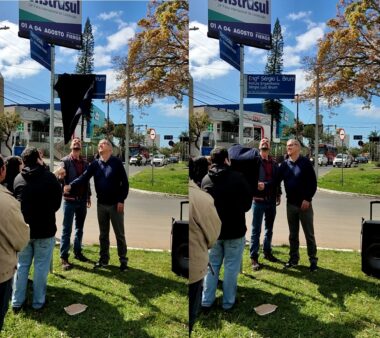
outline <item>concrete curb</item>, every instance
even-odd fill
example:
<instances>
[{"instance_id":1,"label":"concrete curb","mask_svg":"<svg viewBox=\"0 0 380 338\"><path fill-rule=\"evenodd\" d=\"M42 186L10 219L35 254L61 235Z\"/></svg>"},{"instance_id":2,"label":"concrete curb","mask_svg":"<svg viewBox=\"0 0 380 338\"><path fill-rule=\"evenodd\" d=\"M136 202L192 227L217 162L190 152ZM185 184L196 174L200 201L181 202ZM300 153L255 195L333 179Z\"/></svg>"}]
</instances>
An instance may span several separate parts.
<instances>
[{"instance_id":1,"label":"concrete curb","mask_svg":"<svg viewBox=\"0 0 380 338\"><path fill-rule=\"evenodd\" d=\"M324 188L319 188L318 186L317 190L320 191L329 193L333 194L337 194L350 196L354 196L360 197L358 196L367 197L376 198L380 198L380 196L378 195L363 194L359 193L345 192L338 191L326 189Z\"/></svg>"},{"instance_id":2,"label":"concrete curb","mask_svg":"<svg viewBox=\"0 0 380 338\"><path fill-rule=\"evenodd\" d=\"M156 192L143 190L132 188L130 188L130 191L138 192L138 193L154 195L161 196L173 197L180 198L184 198L188 199L188 195L184 195L169 193Z\"/></svg>"}]
</instances>

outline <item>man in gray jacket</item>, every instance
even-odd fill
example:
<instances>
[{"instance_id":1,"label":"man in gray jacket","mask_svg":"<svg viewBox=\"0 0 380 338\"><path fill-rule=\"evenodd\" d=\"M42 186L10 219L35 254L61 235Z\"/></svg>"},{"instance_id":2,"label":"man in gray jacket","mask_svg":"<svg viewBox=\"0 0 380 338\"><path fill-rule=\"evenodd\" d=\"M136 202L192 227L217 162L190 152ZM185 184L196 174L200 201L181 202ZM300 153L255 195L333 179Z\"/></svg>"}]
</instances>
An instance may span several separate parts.
<instances>
[{"instance_id":1,"label":"man in gray jacket","mask_svg":"<svg viewBox=\"0 0 380 338\"><path fill-rule=\"evenodd\" d=\"M22 250L27 244L29 240L29 227L25 222L21 211L20 204L4 186L0 184L0 213L2 215L0 218L0 331L1 331L6 313L8 309L9 300L11 299L13 276L16 270L17 261L17 257L16 253ZM5 179L6 173L6 168L3 157L0 154L0 183Z\"/></svg>"}]
</instances>

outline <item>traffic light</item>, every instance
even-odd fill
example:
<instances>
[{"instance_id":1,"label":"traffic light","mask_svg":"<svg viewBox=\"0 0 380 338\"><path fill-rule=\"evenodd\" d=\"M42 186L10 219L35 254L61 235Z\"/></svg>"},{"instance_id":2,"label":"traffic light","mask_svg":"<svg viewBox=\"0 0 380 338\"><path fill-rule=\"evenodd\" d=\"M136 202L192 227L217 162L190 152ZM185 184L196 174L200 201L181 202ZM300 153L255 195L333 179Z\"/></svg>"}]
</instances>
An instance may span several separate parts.
<instances>
[{"instance_id":1,"label":"traffic light","mask_svg":"<svg viewBox=\"0 0 380 338\"><path fill-rule=\"evenodd\" d=\"M213 130L213 125L214 124L210 123L209 122L207 130L210 132L214 131Z\"/></svg>"}]
</instances>

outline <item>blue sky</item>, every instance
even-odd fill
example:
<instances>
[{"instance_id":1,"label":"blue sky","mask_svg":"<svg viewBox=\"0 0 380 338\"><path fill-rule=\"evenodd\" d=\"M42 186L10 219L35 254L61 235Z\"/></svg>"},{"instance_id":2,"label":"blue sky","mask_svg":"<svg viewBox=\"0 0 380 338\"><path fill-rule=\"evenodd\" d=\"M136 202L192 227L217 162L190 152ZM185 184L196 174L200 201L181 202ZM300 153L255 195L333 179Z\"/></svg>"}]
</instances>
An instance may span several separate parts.
<instances>
[{"instance_id":1,"label":"blue sky","mask_svg":"<svg viewBox=\"0 0 380 338\"><path fill-rule=\"evenodd\" d=\"M207 38L207 0L190 0L190 28L197 27L199 30L190 30L190 70L194 79L194 89L195 105L209 104L238 103L239 99L239 72L219 58L219 47L218 40ZM307 85L301 63L303 56L316 56L316 42L329 30L325 23L336 14L336 5L338 0L299 1L295 0L272 0L272 28L277 17L281 23L284 40L284 73L296 74L296 92L301 92ZM353 141L353 135L363 135L364 142L371 131L380 130L380 99L375 99L370 109L363 110L360 100L347 100L338 108L333 109L332 115L322 103L321 110L324 125L330 125L330 130L336 126L343 129L351 136L350 146L356 146L358 141ZM266 62L267 51L251 47L245 47L245 74L258 74L263 73ZM302 103L299 108L301 120L305 123L315 123L315 107L307 103ZM284 105L296 112L296 105L289 100L283 100ZM245 99L245 103L263 102L259 99Z\"/></svg>"},{"instance_id":2,"label":"blue sky","mask_svg":"<svg viewBox=\"0 0 380 338\"><path fill-rule=\"evenodd\" d=\"M0 27L9 26L10 30L0 30L0 70L5 80L5 104L24 103L50 103L50 72L30 58L30 45L29 40L18 37L18 1L6 1L0 0ZM88 16L92 25L95 42L95 74L107 74L107 93L116 88L118 84L112 57L127 55L127 42L138 30L137 21L147 15L147 1L82 1L82 22L83 26ZM157 134L161 134L161 146L168 145L163 140L163 135L173 135L175 139L181 132L188 129L188 105L186 100L181 108L174 109L175 103L171 98L158 101L150 107L139 109L132 101L131 108L135 125L146 125L150 128L155 128ZM74 73L78 52L73 49L56 46L56 74L67 73ZM118 103L111 103L110 108L110 118L116 123L125 123L125 107ZM94 103L106 113L107 106L100 100L94 100Z\"/></svg>"}]
</instances>

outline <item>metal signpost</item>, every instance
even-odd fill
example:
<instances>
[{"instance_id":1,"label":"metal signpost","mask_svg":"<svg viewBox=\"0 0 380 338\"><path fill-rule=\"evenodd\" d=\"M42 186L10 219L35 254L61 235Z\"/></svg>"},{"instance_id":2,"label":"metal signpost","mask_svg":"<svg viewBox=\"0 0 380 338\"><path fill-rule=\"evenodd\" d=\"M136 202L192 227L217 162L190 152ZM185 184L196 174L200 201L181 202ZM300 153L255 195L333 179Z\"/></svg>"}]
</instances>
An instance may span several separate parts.
<instances>
[{"instance_id":1,"label":"metal signpost","mask_svg":"<svg viewBox=\"0 0 380 338\"><path fill-rule=\"evenodd\" d=\"M221 43L221 58L240 70L240 89L239 112L239 143L243 144L243 127L244 97L243 93L244 89L244 45L270 50L271 46L271 0L243 1L234 1L208 0L208 38L224 39ZM237 60L234 44L240 44L240 62L235 61ZM221 34L226 34L230 42L226 41Z\"/></svg>"},{"instance_id":2,"label":"metal signpost","mask_svg":"<svg viewBox=\"0 0 380 338\"><path fill-rule=\"evenodd\" d=\"M343 148L345 136L345 130L342 128L339 133L339 136L342 142L342 154L341 152L342 158L341 166L342 168L341 181L342 187L343 185L343 165L344 167L343 162Z\"/></svg>"},{"instance_id":3,"label":"metal signpost","mask_svg":"<svg viewBox=\"0 0 380 338\"><path fill-rule=\"evenodd\" d=\"M156 137L156 133L154 128L150 129L150 133L149 134L153 144L153 154L154 152L155 142L154 142ZM151 183L153 187L154 181L154 166L153 159L152 157L151 164L152 168L152 172Z\"/></svg>"}]
</instances>

